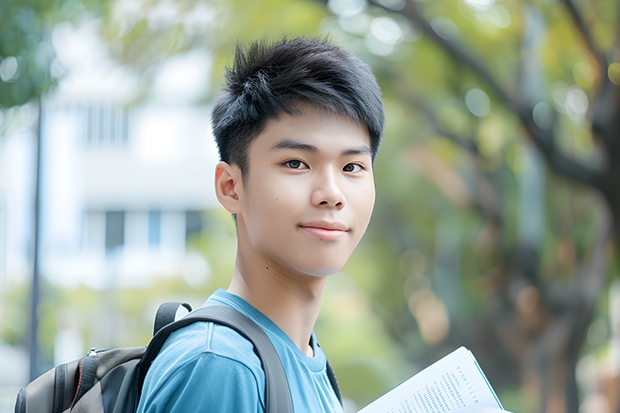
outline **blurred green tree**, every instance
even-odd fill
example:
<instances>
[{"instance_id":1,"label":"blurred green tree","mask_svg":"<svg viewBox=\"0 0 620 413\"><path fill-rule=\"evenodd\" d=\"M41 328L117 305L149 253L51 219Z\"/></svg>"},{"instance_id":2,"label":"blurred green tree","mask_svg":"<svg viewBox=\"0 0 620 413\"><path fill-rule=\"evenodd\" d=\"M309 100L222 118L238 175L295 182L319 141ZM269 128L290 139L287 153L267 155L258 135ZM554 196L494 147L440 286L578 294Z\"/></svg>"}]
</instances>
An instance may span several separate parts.
<instances>
[{"instance_id":1,"label":"blurred green tree","mask_svg":"<svg viewBox=\"0 0 620 413\"><path fill-rule=\"evenodd\" d=\"M374 227L384 240L391 237L407 274L394 284L385 282L375 296L386 311L386 320L393 334L405 347L411 345L411 332L419 331L424 337L425 322L419 315L428 303L434 315L448 313L453 329L435 344L455 343L468 337L491 370L492 382L520 380L530 402L520 408L550 412L579 411L576 365L591 323L600 305L608 273L610 235L620 236L618 194L614 183L618 181L617 151L619 78L617 2L607 1L586 3L537 1L529 2L454 0L428 2L378 0L369 2L325 1L336 17L335 23L353 44L360 44L381 58L372 63L382 77L386 98L417 112L419 116L409 116L390 139L400 134L399 150L387 154L393 167L381 178L394 181L392 193L401 192L386 205L377 204L383 228ZM410 193L427 193L414 178L400 179L407 164L435 185L444 199L424 198L437 211L430 211ZM491 299L486 307L488 324L465 323L467 308L482 298ZM433 304L432 294L438 294L446 309ZM404 289L406 299L396 304L393 298ZM435 136L449 139L449 146L436 142ZM428 255L433 263L424 275ZM501 361L499 372L490 367ZM546 165L558 174L547 174ZM411 314L418 325L411 326Z\"/></svg>"},{"instance_id":2,"label":"blurred green tree","mask_svg":"<svg viewBox=\"0 0 620 413\"><path fill-rule=\"evenodd\" d=\"M44 16L47 8L49 8L48 2L27 2L5 1L0 4L0 107L5 108L24 104L39 96L49 89L52 83L50 68L53 58L53 52L49 41L48 26Z\"/></svg>"},{"instance_id":3,"label":"blurred green tree","mask_svg":"<svg viewBox=\"0 0 620 413\"><path fill-rule=\"evenodd\" d=\"M64 20L74 21L89 13L97 13L101 11L101 2L97 0L86 0L82 1L70 0L55 1L33 0L20 1L14 0L0 1L0 108L7 108L23 105L40 97L50 89L61 72L58 68L54 69L55 54L51 43L50 34L54 24Z\"/></svg>"}]
</instances>

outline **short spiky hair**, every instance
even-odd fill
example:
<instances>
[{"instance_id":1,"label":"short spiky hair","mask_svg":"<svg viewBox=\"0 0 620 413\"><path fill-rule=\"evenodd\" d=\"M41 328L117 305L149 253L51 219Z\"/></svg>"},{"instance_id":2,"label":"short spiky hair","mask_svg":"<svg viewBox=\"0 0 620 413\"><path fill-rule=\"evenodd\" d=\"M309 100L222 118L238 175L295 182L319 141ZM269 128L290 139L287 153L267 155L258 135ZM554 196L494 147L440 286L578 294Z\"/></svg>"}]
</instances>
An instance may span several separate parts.
<instances>
[{"instance_id":1,"label":"short spiky hair","mask_svg":"<svg viewBox=\"0 0 620 413\"><path fill-rule=\"evenodd\" d=\"M266 122L284 112L293 115L300 113L299 106L307 104L318 109L345 116L368 129L373 160L383 134L385 114L381 98L381 91L369 66L358 57L344 50L325 38L303 38L286 38L274 43L263 40L252 43L246 48L237 45L234 63L226 72L226 83L212 110L212 127L222 161L239 166L244 177L248 170L247 149L254 138L262 132Z\"/></svg>"}]
</instances>

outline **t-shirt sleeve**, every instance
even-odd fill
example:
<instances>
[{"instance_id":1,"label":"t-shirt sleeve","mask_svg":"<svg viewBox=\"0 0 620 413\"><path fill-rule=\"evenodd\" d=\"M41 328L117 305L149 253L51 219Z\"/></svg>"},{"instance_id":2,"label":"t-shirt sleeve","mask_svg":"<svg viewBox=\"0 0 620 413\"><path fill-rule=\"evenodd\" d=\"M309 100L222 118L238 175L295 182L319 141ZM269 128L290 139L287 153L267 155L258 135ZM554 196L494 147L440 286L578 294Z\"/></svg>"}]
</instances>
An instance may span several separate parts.
<instances>
[{"instance_id":1,"label":"t-shirt sleeve","mask_svg":"<svg viewBox=\"0 0 620 413\"><path fill-rule=\"evenodd\" d=\"M236 412L249 412L264 413L264 403L259 394L257 378L248 367L236 360L212 353L205 352L198 357L179 368L157 389L149 394L143 394L144 399L140 404L144 413L176 413L199 412L221 413Z\"/></svg>"}]
</instances>

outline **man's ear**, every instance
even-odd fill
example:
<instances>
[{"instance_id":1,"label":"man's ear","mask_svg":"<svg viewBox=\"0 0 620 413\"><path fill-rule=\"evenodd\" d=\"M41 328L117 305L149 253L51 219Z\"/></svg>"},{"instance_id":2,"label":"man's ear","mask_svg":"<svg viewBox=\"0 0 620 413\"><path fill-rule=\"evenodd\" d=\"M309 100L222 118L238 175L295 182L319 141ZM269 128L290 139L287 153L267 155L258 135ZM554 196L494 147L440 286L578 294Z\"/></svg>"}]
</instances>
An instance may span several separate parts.
<instances>
[{"instance_id":1,"label":"man's ear","mask_svg":"<svg viewBox=\"0 0 620 413\"><path fill-rule=\"evenodd\" d=\"M241 212L240 192L242 191L242 181L241 172L238 166L229 164L222 161L216 165L215 174L215 190L217 199L226 210L232 214L237 214Z\"/></svg>"}]
</instances>

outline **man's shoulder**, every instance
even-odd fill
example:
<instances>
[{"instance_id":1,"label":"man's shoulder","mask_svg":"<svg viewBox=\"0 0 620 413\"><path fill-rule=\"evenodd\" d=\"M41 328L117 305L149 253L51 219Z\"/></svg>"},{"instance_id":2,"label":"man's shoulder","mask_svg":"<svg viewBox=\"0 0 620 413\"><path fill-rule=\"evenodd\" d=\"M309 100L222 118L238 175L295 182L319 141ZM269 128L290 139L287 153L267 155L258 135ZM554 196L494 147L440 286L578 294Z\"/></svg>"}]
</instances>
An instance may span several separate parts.
<instances>
[{"instance_id":1,"label":"man's shoulder","mask_svg":"<svg viewBox=\"0 0 620 413\"><path fill-rule=\"evenodd\" d=\"M208 322L197 322L173 332L151 366L146 376L140 401L138 412L180 412L204 410L218 412L235 411L262 412L264 387L264 377L258 357L254 354L252 344L235 331L227 327Z\"/></svg>"},{"instance_id":2,"label":"man's shoulder","mask_svg":"<svg viewBox=\"0 0 620 413\"><path fill-rule=\"evenodd\" d=\"M153 367L157 368L157 364L164 364L168 368L178 368L188 363L192 363L215 356L241 364L253 371L262 371L260 361L254 352L252 343L231 328L210 322L196 322L188 326L182 328L172 334L166 342L160 353L154 361Z\"/></svg>"}]
</instances>

